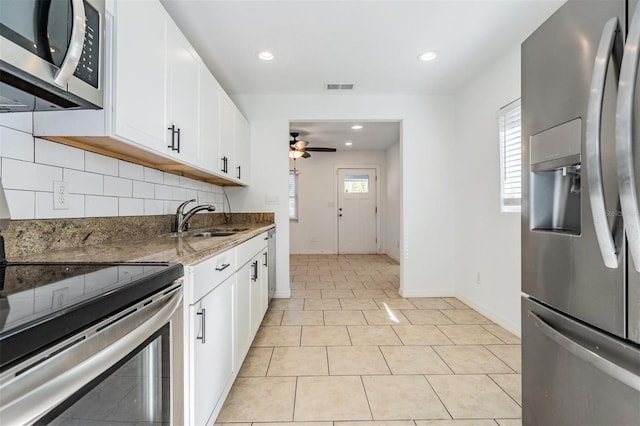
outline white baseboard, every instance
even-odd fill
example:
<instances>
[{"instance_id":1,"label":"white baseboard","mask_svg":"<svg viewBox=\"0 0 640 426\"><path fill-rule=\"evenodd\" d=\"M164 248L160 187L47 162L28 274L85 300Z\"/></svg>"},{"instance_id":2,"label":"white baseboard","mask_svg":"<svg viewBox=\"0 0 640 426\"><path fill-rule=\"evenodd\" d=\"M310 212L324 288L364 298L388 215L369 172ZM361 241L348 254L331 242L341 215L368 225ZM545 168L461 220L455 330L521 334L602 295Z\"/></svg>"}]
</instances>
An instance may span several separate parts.
<instances>
[{"instance_id":1,"label":"white baseboard","mask_svg":"<svg viewBox=\"0 0 640 426\"><path fill-rule=\"evenodd\" d=\"M291 251L290 254L293 255L331 255L336 254L338 253L334 250L304 250L300 251Z\"/></svg>"},{"instance_id":2,"label":"white baseboard","mask_svg":"<svg viewBox=\"0 0 640 426\"><path fill-rule=\"evenodd\" d=\"M290 298L291 294L290 288L285 291L277 291L274 293L273 298Z\"/></svg>"},{"instance_id":3,"label":"white baseboard","mask_svg":"<svg viewBox=\"0 0 640 426\"><path fill-rule=\"evenodd\" d=\"M504 328L518 337L521 337L521 326L520 322L515 323L512 321L488 309L473 302L467 298L457 293L454 297L455 297L481 314L497 324Z\"/></svg>"}]
</instances>

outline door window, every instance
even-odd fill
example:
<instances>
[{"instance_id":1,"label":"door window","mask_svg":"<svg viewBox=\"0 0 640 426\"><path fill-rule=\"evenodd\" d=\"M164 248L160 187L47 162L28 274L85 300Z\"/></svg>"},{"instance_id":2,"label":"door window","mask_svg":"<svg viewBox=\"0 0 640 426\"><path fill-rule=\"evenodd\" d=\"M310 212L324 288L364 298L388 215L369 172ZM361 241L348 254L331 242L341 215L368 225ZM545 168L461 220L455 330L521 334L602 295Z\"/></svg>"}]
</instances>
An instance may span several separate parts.
<instances>
[{"instance_id":1,"label":"door window","mask_svg":"<svg viewBox=\"0 0 640 426\"><path fill-rule=\"evenodd\" d=\"M344 193L369 193L369 175L346 175L344 178Z\"/></svg>"}]
</instances>

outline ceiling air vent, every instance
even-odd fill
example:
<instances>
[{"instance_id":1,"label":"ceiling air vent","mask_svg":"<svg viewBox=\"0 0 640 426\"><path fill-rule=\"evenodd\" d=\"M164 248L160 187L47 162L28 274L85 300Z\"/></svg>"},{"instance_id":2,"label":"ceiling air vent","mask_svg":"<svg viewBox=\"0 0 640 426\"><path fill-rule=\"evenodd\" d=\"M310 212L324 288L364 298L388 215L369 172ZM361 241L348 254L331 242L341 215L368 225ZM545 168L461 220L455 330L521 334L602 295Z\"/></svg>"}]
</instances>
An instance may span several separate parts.
<instances>
[{"instance_id":1,"label":"ceiling air vent","mask_svg":"<svg viewBox=\"0 0 640 426\"><path fill-rule=\"evenodd\" d=\"M354 84L336 84L328 83L330 84L326 84L326 90L353 90L354 86Z\"/></svg>"}]
</instances>

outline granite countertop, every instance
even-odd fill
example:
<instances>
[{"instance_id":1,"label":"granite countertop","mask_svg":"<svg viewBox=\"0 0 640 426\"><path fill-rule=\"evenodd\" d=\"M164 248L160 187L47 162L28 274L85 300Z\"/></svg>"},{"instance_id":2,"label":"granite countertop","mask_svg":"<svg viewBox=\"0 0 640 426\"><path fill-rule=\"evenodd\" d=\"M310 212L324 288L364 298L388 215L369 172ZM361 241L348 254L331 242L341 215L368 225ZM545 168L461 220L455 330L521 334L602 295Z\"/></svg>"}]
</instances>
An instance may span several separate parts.
<instances>
[{"instance_id":1,"label":"granite countertop","mask_svg":"<svg viewBox=\"0 0 640 426\"><path fill-rule=\"evenodd\" d=\"M117 230L112 228L113 235L99 243L89 244L82 244L87 238L82 239L77 244L60 249L19 251L19 248L9 248L7 257L10 262L169 262L187 264L193 264L231 248L264 232L276 226L273 222L262 220L258 222L252 221L241 222L228 226L221 224L196 224L197 228L192 229L183 236L178 236L174 233L159 233L143 234L117 239ZM214 229L223 230L227 228L244 229L228 236L204 237L193 237L193 233ZM17 233L17 237L22 237L24 243L21 247L28 245L25 230L24 234ZM81 237L82 232L77 232L77 225L73 232ZM12 249L17 255L10 256ZM60 228L59 224L55 225Z\"/></svg>"}]
</instances>

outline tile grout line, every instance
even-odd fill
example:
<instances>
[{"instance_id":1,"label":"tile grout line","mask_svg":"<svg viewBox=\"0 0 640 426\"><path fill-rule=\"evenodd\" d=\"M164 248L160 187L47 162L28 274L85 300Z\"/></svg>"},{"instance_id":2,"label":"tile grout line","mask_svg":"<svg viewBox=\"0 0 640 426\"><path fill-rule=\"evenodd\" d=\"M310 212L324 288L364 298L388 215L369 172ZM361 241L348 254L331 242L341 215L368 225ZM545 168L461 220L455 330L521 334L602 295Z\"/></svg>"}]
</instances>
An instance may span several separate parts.
<instances>
[{"instance_id":1,"label":"tile grout line","mask_svg":"<svg viewBox=\"0 0 640 426\"><path fill-rule=\"evenodd\" d=\"M511 396L511 394L504 389L502 385L501 385L488 374L487 373L487 377L491 380L507 395L521 408L522 408L522 405Z\"/></svg>"}]
</instances>

